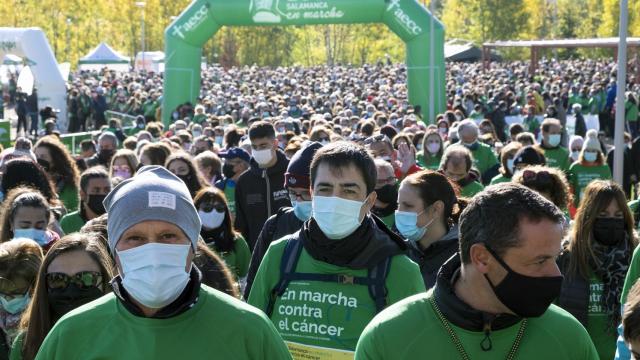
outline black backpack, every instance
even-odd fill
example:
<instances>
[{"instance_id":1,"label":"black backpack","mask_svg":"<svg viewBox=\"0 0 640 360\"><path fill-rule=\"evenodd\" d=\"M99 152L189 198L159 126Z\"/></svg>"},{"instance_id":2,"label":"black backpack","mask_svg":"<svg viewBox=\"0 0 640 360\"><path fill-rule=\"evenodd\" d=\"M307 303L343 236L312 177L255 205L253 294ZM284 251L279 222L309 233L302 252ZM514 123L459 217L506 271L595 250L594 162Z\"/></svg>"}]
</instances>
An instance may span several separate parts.
<instances>
[{"instance_id":1,"label":"black backpack","mask_svg":"<svg viewBox=\"0 0 640 360\"><path fill-rule=\"evenodd\" d=\"M286 290L290 282L300 280L329 282L343 284L352 284L368 286L369 293L375 304L377 313L383 310L386 306L386 297L388 292L385 285L387 276L391 265L391 257L386 258L377 264L369 268L367 277L358 277L336 274L327 274L303 273L295 272L296 267L303 248L302 242L295 237L288 237L281 261L280 268L280 279L271 292L268 305L265 313L271 317L275 303L278 297L282 296Z\"/></svg>"}]
</instances>

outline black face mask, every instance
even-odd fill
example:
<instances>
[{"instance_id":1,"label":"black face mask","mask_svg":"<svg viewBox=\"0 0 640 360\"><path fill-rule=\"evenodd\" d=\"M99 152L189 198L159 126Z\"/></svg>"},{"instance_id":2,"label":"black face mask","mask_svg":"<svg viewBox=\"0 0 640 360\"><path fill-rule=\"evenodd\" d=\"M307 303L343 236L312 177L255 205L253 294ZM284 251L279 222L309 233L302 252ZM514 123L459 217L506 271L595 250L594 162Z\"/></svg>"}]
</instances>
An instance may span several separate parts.
<instances>
[{"instance_id":1,"label":"black face mask","mask_svg":"<svg viewBox=\"0 0 640 360\"><path fill-rule=\"evenodd\" d=\"M38 160L37 158L37 162L46 172L50 171L50 162L46 160L39 158Z\"/></svg>"},{"instance_id":2,"label":"black face mask","mask_svg":"<svg viewBox=\"0 0 640 360\"><path fill-rule=\"evenodd\" d=\"M78 307L94 300L104 295L103 291L97 287L93 286L86 288L79 288L74 284L70 284L66 289L48 289L48 300L52 310L52 315L56 321L61 317L70 311Z\"/></svg>"},{"instance_id":3,"label":"black face mask","mask_svg":"<svg viewBox=\"0 0 640 360\"><path fill-rule=\"evenodd\" d=\"M386 185L374 191L377 193L377 199L383 202L389 204L383 208L376 207L374 206L371 211L379 217L386 217L394 213L397 208L398 188L394 185Z\"/></svg>"},{"instance_id":4,"label":"black face mask","mask_svg":"<svg viewBox=\"0 0 640 360\"><path fill-rule=\"evenodd\" d=\"M234 167L232 164L225 163L222 168L222 172L225 178L232 178L234 175L235 177Z\"/></svg>"},{"instance_id":5,"label":"black face mask","mask_svg":"<svg viewBox=\"0 0 640 360\"><path fill-rule=\"evenodd\" d=\"M89 208L93 212L98 216L99 216L105 213L106 211L104 207L103 202L106 197L106 195L88 195L88 199L87 203L86 203Z\"/></svg>"},{"instance_id":6,"label":"black face mask","mask_svg":"<svg viewBox=\"0 0 640 360\"><path fill-rule=\"evenodd\" d=\"M485 277L489 283L498 299L507 307L517 315L524 318L537 317L543 315L553 301L557 298L560 293L563 276L547 277L532 277L520 274L514 271L491 249L485 245L486 248L507 272L506 277L497 285L493 284L485 273Z\"/></svg>"},{"instance_id":7,"label":"black face mask","mask_svg":"<svg viewBox=\"0 0 640 360\"><path fill-rule=\"evenodd\" d=\"M178 177L188 186L190 185L192 177L190 174L185 174L187 175L177 175L177 177Z\"/></svg>"},{"instance_id":8,"label":"black face mask","mask_svg":"<svg viewBox=\"0 0 640 360\"><path fill-rule=\"evenodd\" d=\"M593 234L596 241L606 246L613 246L625 240L626 236L626 232L624 218L597 217L593 226Z\"/></svg>"},{"instance_id":9,"label":"black face mask","mask_svg":"<svg viewBox=\"0 0 640 360\"><path fill-rule=\"evenodd\" d=\"M115 152L114 150L110 149L101 149L98 155L99 160L104 163L110 163L111 159Z\"/></svg>"}]
</instances>

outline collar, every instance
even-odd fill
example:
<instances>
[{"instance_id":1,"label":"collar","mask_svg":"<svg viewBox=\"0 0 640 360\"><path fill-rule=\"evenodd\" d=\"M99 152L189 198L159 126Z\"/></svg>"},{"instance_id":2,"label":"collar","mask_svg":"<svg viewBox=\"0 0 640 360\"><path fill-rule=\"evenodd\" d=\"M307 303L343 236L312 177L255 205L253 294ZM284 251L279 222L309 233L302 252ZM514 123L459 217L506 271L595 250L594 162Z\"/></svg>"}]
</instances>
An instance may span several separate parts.
<instances>
[{"instance_id":1,"label":"collar","mask_svg":"<svg viewBox=\"0 0 640 360\"><path fill-rule=\"evenodd\" d=\"M506 314L495 315L480 311L473 308L461 300L454 292L454 284L459 279L461 266L460 253L456 253L442 266L438 273L436 283L434 290L434 298L446 319L453 324L466 330L479 332L488 330L492 331L504 329L515 325L521 321L520 317L514 315Z\"/></svg>"},{"instance_id":2,"label":"collar","mask_svg":"<svg viewBox=\"0 0 640 360\"><path fill-rule=\"evenodd\" d=\"M179 297L170 304L161 309L149 318L160 319L165 319L177 316L192 308L199 299L199 292L201 283L202 275L199 269L194 264L191 269L189 282ZM122 285L122 278L118 274L111 282L113 292L124 307L132 314L139 317L146 317L137 305L132 301L130 296Z\"/></svg>"}]
</instances>

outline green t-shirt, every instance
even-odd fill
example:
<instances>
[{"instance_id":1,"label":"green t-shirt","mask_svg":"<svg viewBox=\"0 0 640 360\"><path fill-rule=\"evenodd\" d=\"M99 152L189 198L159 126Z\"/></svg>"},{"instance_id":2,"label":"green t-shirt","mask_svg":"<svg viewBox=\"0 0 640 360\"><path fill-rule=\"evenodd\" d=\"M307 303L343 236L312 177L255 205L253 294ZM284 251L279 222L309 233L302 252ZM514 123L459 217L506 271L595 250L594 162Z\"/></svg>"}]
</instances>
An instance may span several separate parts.
<instances>
[{"instance_id":1,"label":"green t-shirt","mask_svg":"<svg viewBox=\"0 0 640 360\"><path fill-rule=\"evenodd\" d=\"M604 289L604 285L601 279L594 274L592 274L589 280L590 287L589 294L589 299L587 317L588 315L586 328L596 348L601 359L613 359L616 351L616 342L617 334L614 329L609 330L608 321L608 315L603 305L602 297Z\"/></svg>"},{"instance_id":2,"label":"green t-shirt","mask_svg":"<svg viewBox=\"0 0 640 360\"><path fill-rule=\"evenodd\" d=\"M479 146L474 150L470 151L472 152L474 166L484 175L486 171L499 164L498 160L496 156L490 146L481 142L476 142Z\"/></svg>"},{"instance_id":3,"label":"green t-shirt","mask_svg":"<svg viewBox=\"0 0 640 360\"><path fill-rule=\"evenodd\" d=\"M566 172L569 168L571 164L569 149L560 146L555 148L549 149L540 146L537 150L541 150L545 157L546 161L546 165L550 167L554 167Z\"/></svg>"},{"instance_id":4,"label":"green t-shirt","mask_svg":"<svg viewBox=\"0 0 640 360\"><path fill-rule=\"evenodd\" d=\"M9 354L9 360L22 360L23 358L22 354L22 350L25 333L24 331L21 331L16 337L12 345L11 350Z\"/></svg>"},{"instance_id":5,"label":"green t-shirt","mask_svg":"<svg viewBox=\"0 0 640 360\"><path fill-rule=\"evenodd\" d=\"M73 212L78 210L78 205L79 201L78 196L78 191L74 185L70 184L66 184L62 189L58 195L68 213Z\"/></svg>"},{"instance_id":6,"label":"green t-shirt","mask_svg":"<svg viewBox=\"0 0 640 360\"><path fill-rule=\"evenodd\" d=\"M462 197L471 198L476 194L484 190L484 186L480 183L477 181L473 181L465 186L461 189L460 194Z\"/></svg>"},{"instance_id":7,"label":"green t-shirt","mask_svg":"<svg viewBox=\"0 0 640 360\"><path fill-rule=\"evenodd\" d=\"M637 214L638 208L640 204L640 200L629 201L628 205L631 211L634 216L634 218L637 222L638 215ZM640 221L638 226L638 230L640 230Z\"/></svg>"},{"instance_id":8,"label":"green t-shirt","mask_svg":"<svg viewBox=\"0 0 640 360\"><path fill-rule=\"evenodd\" d=\"M634 104L629 101L625 101L625 120L631 122L637 122L638 120L638 116L639 110L638 105Z\"/></svg>"},{"instance_id":9,"label":"green t-shirt","mask_svg":"<svg viewBox=\"0 0 640 360\"><path fill-rule=\"evenodd\" d=\"M460 359L461 357L450 336L443 326L429 301L432 291L414 296L393 305L377 315L364 331L357 345L355 360L410 359L422 358L435 359ZM597 352L584 327L568 313L552 304L541 317L529 319L521 342L516 355L517 360L561 359L598 360ZM486 360L504 359L512 346L520 327L520 323L505 329L493 331L491 335L492 348L488 351L481 350L480 344L485 337L483 331L470 331L456 326L449 322L449 324L461 342L469 357L474 360Z\"/></svg>"},{"instance_id":10,"label":"green t-shirt","mask_svg":"<svg viewBox=\"0 0 640 360\"><path fill-rule=\"evenodd\" d=\"M622 293L621 296L621 304L625 304L628 294L631 289L635 283L640 277L640 246L635 248L629 268L626 275Z\"/></svg>"},{"instance_id":11,"label":"green t-shirt","mask_svg":"<svg viewBox=\"0 0 640 360\"><path fill-rule=\"evenodd\" d=\"M277 331L262 312L226 294L202 285L198 301L192 308L174 317L166 319L158 319L139 317L132 314L117 300L114 294L105 295L99 299L74 310L59 320L45 339L36 358L38 360L109 359L130 360L147 359L161 360L192 359L291 359L287 349Z\"/></svg>"},{"instance_id":12,"label":"green t-shirt","mask_svg":"<svg viewBox=\"0 0 640 360\"><path fill-rule=\"evenodd\" d=\"M395 213L393 213L385 217L380 218L385 225L386 225L388 229L392 229L395 224Z\"/></svg>"},{"instance_id":13,"label":"green t-shirt","mask_svg":"<svg viewBox=\"0 0 640 360\"><path fill-rule=\"evenodd\" d=\"M84 226L85 222L80 215L79 209L78 211L73 212L66 215L60 220L60 225L65 234L69 234L72 233L77 232Z\"/></svg>"},{"instance_id":14,"label":"green t-shirt","mask_svg":"<svg viewBox=\"0 0 640 360\"><path fill-rule=\"evenodd\" d=\"M351 358L361 332L377 312L367 286L315 281L292 281L283 295L276 300L271 318L296 359L336 359ZM386 282L388 293L386 300L389 305L407 297L425 291L424 284L418 266L402 254L392 258ZM271 244L260 266L248 299L248 303L266 311L273 287L277 284L280 278L280 264L287 239L282 239ZM296 268L297 273L337 274L362 277L367 277L367 269L355 270L326 263L312 258L307 251L303 249Z\"/></svg>"},{"instance_id":15,"label":"green t-shirt","mask_svg":"<svg viewBox=\"0 0 640 360\"><path fill-rule=\"evenodd\" d=\"M207 118L206 114L195 114L193 117L192 122L201 125Z\"/></svg>"},{"instance_id":16,"label":"green t-shirt","mask_svg":"<svg viewBox=\"0 0 640 360\"><path fill-rule=\"evenodd\" d=\"M570 167L568 173L568 180L574 194L574 202L575 206L578 206L584 191L588 184L594 180L604 180L611 179L611 170L607 164L592 166L587 166L583 165L578 162L574 162Z\"/></svg>"},{"instance_id":17,"label":"green t-shirt","mask_svg":"<svg viewBox=\"0 0 640 360\"><path fill-rule=\"evenodd\" d=\"M510 182L512 178L504 176L503 174L499 174L492 178L490 185L494 185L496 184Z\"/></svg>"},{"instance_id":18,"label":"green t-shirt","mask_svg":"<svg viewBox=\"0 0 640 360\"><path fill-rule=\"evenodd\" d=\"M431 156L425 157L423 151L421 151L417 153L416 157L418 165L424 168L432 170L438 170L440 165L441 160L441 156Z\"/></svg>"},{"instance_id":19,"label":"green t-shirt","mask_svg":"<svg viewBox=\"0 0 640 360\"><path fill-rule=\"evenodd\" d=\"M231 214L235 217L236 213L235 198L235 190L236 184L234 180L228 179L226 182L225 187L223 191L227 200L227 204L229 208Z\"/></svg>"},{"instance_id":20,"label":"green t-shirt","mask_svg":"<svg viewBox=\"0 0 640 360\"><path fill-rule=\"evenodd\" d=\"M245 239L240 235L238 235L235 240L233 251L225 252L219 252L225 263L236 276L238 278L242 278L246 276L248 271L251 254L249 247ZM216 251L214 247L210 246L212 250Z\"/></svg>"}]
</instances>

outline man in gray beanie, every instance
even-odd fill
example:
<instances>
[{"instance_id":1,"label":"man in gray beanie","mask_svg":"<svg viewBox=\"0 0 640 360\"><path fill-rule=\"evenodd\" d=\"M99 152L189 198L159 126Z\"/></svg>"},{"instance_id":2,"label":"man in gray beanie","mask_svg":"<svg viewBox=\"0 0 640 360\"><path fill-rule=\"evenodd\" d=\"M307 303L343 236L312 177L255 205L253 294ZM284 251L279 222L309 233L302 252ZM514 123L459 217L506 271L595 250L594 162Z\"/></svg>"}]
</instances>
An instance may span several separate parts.
<instances>
[{"instance_id":1,"label":"man in gray beanie","mask_svg":"<svg viewBox=\"0 0 640 360\"><path fill-rule=\"evenodd\" d=\"M291 359L287 348L270 321L258 310L218 291L201 284L201 273L192 263L197 246L201 224L187 188L181 180L163 167L147 166L139 170L135 177L123 181L105 198L104 205L108 213L109 248L115 259L119 274L111 282L114 292L77 309L58 321L43 343L36 359L100 358L105 359L173 359L179 358L198 359Z\"/></svg>"}]
</instances>

